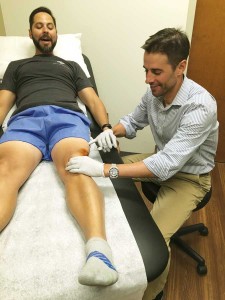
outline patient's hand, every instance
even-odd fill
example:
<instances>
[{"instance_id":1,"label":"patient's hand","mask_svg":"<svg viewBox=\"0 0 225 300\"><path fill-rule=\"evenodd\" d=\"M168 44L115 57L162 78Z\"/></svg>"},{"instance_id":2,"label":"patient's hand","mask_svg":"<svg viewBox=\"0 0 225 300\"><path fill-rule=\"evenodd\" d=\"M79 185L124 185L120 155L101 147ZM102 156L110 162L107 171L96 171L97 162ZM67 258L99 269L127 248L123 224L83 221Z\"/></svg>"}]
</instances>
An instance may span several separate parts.
<instances>
[{"instance_id":1,"label":"patient's hand","mask_svg":"<svg viewBox=\"0 0 225 300\"><path fill-rule=\"evenodd\" d=\"M85 156L80 156L76 157L72 157L67 164L66 168L64 169L72 173L80 173L93 177L105 177L104 172L104 163L99 162L89 157Z\"/></svg>"},{"instance_id":2,"label":"patient's hand","mask_svg":"<svg viewBox=\"0 0 225 300\"><path fill-rule=\"evenodd\" d=\"M110 151L112 148L113 147L117 148L117 142L116 137L111 129L106 129L108 130L105 130L101 133L94 139L89 142L89 146L90 145L94 143L96 143L99 145L98 150L103 150L103 152L110 152Z\"/></svg>"}]
</instances>

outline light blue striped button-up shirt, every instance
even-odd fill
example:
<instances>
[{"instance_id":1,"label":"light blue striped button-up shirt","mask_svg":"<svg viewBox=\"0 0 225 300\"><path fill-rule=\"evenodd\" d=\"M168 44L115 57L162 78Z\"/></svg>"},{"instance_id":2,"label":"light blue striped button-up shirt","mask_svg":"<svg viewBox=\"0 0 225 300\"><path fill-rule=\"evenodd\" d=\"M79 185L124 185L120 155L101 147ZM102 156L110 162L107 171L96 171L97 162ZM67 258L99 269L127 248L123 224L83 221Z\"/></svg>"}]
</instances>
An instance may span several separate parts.
<instances>
[{"instance_id":1,"label":"light blue striped button-up shirt","mask_svg":"<svg viewBox=\"0 0 225 300\"><path fill-rule=\"evenodd\" d=\"M149 85L147 90L141 101L134 111L126 116L120 119L126 130L126 138L135 138L137 130L141 130L149 124L157 147L157 153L147 158L143 161L149 170L162 180L165 180L171 177L179 171L194 174L201 174L206 173L212 170L214 166L214 160L218 142L217 104L215 99L207 90L185 76L182 85L171 105L164 107L162 99L153 96Z\"/></svg>"}]
</instances>

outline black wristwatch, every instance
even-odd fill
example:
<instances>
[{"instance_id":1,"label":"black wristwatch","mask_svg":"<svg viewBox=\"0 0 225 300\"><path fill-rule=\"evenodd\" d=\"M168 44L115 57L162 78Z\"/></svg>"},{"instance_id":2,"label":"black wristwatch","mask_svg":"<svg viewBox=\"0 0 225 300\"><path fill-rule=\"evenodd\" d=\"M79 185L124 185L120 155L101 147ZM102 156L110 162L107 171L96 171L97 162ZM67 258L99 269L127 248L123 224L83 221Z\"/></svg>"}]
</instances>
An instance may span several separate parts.
<instances>
[{"instance_id":1,"label":"black wristwatch","mask_svg":"<svg viewBox=\"0 0 225 300\"><path fill-rule=\"evenodd\" d=\"M112 164L109 170L109 177L112 179L118 178L119 176L119 170L117 166L115 165L117 164Z\"/></svg>"},{"instance_id":2,"label":"black wristwatch","mask_svg":"<svg viewBox=\"0 0 225 300\"><path fill-rule=\"evenodd\" d=\"M112 125L107 123L107 124L102 125L101 129L103 130L103 129L107 127L107 128L112 129Z\"/></svg>"}]
</instances>

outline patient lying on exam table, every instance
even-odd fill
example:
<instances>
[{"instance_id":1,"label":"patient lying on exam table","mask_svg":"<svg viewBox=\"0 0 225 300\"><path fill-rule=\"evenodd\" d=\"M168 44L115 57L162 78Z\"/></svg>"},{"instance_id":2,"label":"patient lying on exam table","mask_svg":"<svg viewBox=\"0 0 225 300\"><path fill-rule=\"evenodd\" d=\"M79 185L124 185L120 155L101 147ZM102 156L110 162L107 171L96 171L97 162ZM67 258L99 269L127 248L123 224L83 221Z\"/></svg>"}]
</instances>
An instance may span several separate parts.
<instances>
[{"instance_id":1,"label":"patient lying on exam table","mask_svg":"<svg viewBox=\"0 0 225 300\"><path fill-rule=\"evenodd\" d=\"M44 7L39 7L32 12L29 19L30 25L29 34L35 46L36 52L34 57L13 62L9 64L4 76L0 93L0 125L15 102L18 107L8 122L8 127L0 140L0 232L4 229L13 216L16 206L18 191L37 166L41 160L53 161L66 190L66 201L71 213L77 221L81 228L87 241L86 246L87 260L79 276L79 282L84 285L95 285L106 286L114 284L118 279L118 274L114 266L111 249L107 241L105 229L103 196L95 182L91 177L80 174L72 174L64 169L68 161L73 156L79 156L88 155L89 151L90 131L90 120L83 114L75 100L76 96L86 105L103 131L102 135L98 136L98 142L103 145L106 141L106 147L116 146L116 139L108 125L108 119L105 107L94 91L91 84L78 64L71 61L66 61L52 54L57 41L56 21L50 10Z\"/></svg>"}]
</instances>

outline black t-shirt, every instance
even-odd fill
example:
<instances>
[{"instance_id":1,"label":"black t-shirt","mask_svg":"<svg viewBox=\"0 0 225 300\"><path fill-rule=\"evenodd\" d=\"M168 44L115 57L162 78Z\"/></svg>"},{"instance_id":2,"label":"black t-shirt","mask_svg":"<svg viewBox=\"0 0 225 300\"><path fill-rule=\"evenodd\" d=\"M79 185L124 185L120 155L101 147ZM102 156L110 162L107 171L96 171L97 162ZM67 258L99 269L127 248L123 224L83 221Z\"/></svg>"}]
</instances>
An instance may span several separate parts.
<instances>
[{"instance_id":1,"label":"black t-shirt","mask_svg":"<svg viewBox=\"0 0 225 300\"><path fill-rule=\"evenodd\" d=\"M87 87L92 87L91 83L77 62L70 61L66 61L59 57L52 55L44 55L37 55L31 58L14 61L10 63L4 75L1 87L2 90L9 90L16 94L16 102L17 108L14 114L35 106L44 105L54 105L81 112L76 99L78 92Z\"/></svg>"}]
</instances>

